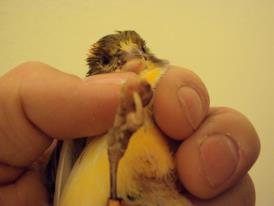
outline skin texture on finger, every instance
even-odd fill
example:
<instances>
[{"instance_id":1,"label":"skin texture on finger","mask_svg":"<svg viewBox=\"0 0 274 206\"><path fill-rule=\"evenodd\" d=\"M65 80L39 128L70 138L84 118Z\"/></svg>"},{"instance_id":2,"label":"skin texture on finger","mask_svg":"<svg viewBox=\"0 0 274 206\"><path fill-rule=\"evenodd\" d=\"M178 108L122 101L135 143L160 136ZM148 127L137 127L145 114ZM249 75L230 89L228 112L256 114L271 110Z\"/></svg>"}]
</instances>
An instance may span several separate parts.
<instances>
[{"instance_id":1,"label":"skin texture on finger","mask_svg":"<svg viewBox=\"0 0 274 206\"><path fill-rule=\"evenodd\" d=\"M156 122L163 132L170 137L175 139L180 140L184 139L191 135L199 126L207 114L209 106L209 97L205 86L198 76L189 70L175 66L169 66L167 71L160 79L156 87L154 95L154 115Z\"/></svg>"},{"instance_id":2,"label":"skin texture on finger","mask_svg":"<svg viewBox=\"0 0 274 206\"><path fill-rule=\"evenodd\" d=\"M36 170L30 170L22 176L19 180L12 184L10 184L6 186L0 186L0 205L3 206L38 206L47 205L48 201L47 192L42 183L41 179L40 172Z\"/></svg>"},{"instance_id":3,"label":"skin texture on finger","mask_svg":"<svg viewBox=\"0 0 274 206\"><path fill-rule=\"evenodd\" d=\"M51 138L50 138L42 132L34 125L29 121L23 109L20 94L20 86L24 80L24 78L29 74L26 72L22 72L19 65L17 69L13 70L0 78L0 162L3 167L1 169L3 172L3 168L8 169L8 166L15 167L22 167L29 164L33 161L40 155L42 151L48 147L51 142Z\"/></svg>"},{"instance_id":4,"label":"skin texture on finger","mask_svg":"<svg viewBox=\"0 0 274 206\"><path fill-rule=\"evenodd\" d=\"M42 78L39 71L29 76L29 81L25 81L21 89L22 103L25 111L30 120L36 124L45 133L53 137L60 138L80 137L88 135L96 135L104 133L107 129L111 127L118 103L121 85L130 77L135 76L133 73L125 73L105 74L88 77L84 80L72 75L68 75L52 68L45 71ZM34 83L36 87L32 87Z\"/></svg>"},{"instance_id":5,"label":"skin texture on finger","mask_svg":"<svg viewBox=\"0 0 274 206\"><path fill-rule=\"evenodd\" d=\"M12 182L20 176L25 170L24 168L20 168L7 165L4 165L0 163L0 185L8 184L8 183Z\"/></svg>"},{"instance_id":6,"label":"skin texture on finger","mask_svg":"<svg viewBox=\"0 0 274 206\"><path fill-rule=\"evenodd\" d=\"M189 138L182 143L179 148L176 155L176 159L179 178L188 191L197 197L206 199L214 197L231 187L243 176L245 175L257 158L260 150L260 145L257 134L254 128L245 116L234 110L226 108L213 108L210 112L207 118L196 132Z\"/></svg>"},{"instance_id":7,"label":"skin texture on finger","mask_svg":"<svg viewBox=\"0 0 274 206\"><path fill-rule=\"evenodd\" d=\"M255 190L254 185L249 175L247 175L241 179L235 186L226 191L215 198L208 200L204 200L198 199L192 196L188 196L194 206L255 206Z\"/></svg>"},{"instance_id":8,"label":"skin texture on finger","mask_svg":"<svg viewBox=\"0 0 274 206\"><path fill-rule=\"evenodd\" d=\"M119 95L121 84L129 77L135 76L131 73L122 73L109 75L99 75L95 77L87 78L83 80L75 76L63 73L45 64L35 62L31 62L20 65L2 77L0 79L0 161L1 165L21 168L30 165L33 161L37 160L51 143L53 137L61 139L95 135L105 132L111 126L119 99Z\"/></svg>"}]
</instances>

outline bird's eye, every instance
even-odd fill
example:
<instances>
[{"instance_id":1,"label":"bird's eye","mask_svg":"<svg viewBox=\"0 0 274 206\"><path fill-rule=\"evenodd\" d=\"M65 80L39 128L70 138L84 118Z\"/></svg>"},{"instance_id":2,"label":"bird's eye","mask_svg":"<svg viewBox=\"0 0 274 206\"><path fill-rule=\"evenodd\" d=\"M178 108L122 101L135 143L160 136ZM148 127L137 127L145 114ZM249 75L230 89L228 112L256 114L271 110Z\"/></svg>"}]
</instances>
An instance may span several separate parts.
<instances>
[{"instance_id":1,"label":"bird's eye","mask_svg":"<svg viewBox=\"0 0 274 206\"><path fill-rule=\"evenodd\" d=\"M142 52L146 53L146 47L144 45L141 47L142 51Z\"/></svg>"},{"instance_id":2,"label":"bird's eye","mask_svg":"<svg viewBox=\"0 0 274 206\"><path fill-rule=\"evenodd\" d=\"M103 55L101 60L103 65L106 65L110 63L110 57L106 56L108 55Z\"/></svg>"}]
</instances>

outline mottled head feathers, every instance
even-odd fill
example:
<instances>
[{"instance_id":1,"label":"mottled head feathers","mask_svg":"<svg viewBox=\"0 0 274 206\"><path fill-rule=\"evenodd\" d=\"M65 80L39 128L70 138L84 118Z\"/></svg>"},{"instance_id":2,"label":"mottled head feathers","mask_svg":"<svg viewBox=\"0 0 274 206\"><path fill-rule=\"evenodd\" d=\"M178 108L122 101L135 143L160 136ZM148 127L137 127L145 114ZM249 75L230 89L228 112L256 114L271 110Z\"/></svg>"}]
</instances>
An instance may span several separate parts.
<instances>
[{"instance_id":1,"label":"mottled head feathers","mask_svg":"<svg viewBox=\"0 0 274 206\"><path fill-rule=\"evenodd\" d=\"M163 60L159 59L152 54L146 46L145 42L136 31L119 31L116 33L105 36L99 40L90 48L88 56L87 61L89 68L89 72L88 70L87 76L95 74L105 73L112 72L124 65L130 58L143 58L146 60L156 64L162 64L167 63Z\"/></svg>"}]
</instances>

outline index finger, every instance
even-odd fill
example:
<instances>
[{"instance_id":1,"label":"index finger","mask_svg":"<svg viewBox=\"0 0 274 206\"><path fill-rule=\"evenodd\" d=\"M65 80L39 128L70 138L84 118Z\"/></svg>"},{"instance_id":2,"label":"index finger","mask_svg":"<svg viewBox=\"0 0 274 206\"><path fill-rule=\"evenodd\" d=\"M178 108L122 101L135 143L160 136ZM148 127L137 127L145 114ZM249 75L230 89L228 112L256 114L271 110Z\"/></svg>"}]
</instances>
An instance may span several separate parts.
<instances>
[{"instance_id":1,"label":"index finger","mask_svg":"<svg viewBox=\"0 0 274 206\"><path fill-rule=\"evenodd\" d=\"M48 65L35 62L23 64L12 70L0 79L0 164L19 167L24 167L28 165L41 155L44 150L50 145L53 137L60 139L96 135L104 132L111 126L119 99L119 93L121 84L130 76L135 75L130 73L126 73L99 75L96 77L91 77L83 80L75 76L61 72Z\"/></svg>"}]
</instances>

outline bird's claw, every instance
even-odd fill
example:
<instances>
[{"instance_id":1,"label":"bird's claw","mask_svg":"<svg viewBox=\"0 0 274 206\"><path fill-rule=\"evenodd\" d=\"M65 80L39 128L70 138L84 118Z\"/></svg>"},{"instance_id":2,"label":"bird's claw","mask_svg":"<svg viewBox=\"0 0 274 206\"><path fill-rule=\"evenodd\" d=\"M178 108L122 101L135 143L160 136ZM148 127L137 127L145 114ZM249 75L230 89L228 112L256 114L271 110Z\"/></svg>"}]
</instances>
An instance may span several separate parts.
<instances>
[{"instance_id":1,"label":"bird's claw","mask_svg":"<svg viewBox=\"0 0 274 206\"><path fill-rule=\"evenodd\" d=\"M128 80L122 88L119 107L115 117L114 124L107 135L108 135L108 155L110 167L110 188L111 192L110 196L111 200L117 200L117 171L119 162L126 150L131 136L139 127L141 127L144 121L144 114L143 107L147 105L150 101L152 97L152 90L150 86L146 81L135 78Z\"/></svg>"}]
</instances>

